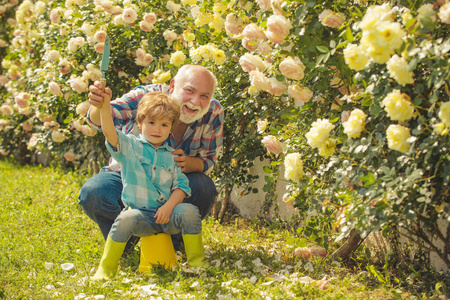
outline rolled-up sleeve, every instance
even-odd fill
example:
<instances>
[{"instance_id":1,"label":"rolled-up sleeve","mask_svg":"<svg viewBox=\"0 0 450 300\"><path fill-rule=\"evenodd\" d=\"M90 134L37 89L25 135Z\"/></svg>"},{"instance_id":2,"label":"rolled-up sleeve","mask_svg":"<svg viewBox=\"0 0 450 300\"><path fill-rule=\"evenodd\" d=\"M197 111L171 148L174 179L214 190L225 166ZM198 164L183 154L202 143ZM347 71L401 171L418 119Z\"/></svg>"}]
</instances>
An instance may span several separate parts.
<instances>
[{"instance_id":1,"label":"rolled-up sleeve","mask_svg":"<svg viewBox=\"0 0 450 300\"><path fill-rule=\"evenodd\" d=\"M111 108L114 124L117 127L121 128L130 123L134 121L136 117L138 104L144 95L150 92L157 91L161 90L161 85L149 85L145 86L138 86L134 89L121 97L111 101ZM101 127L96 125L91 121L89 111L87 115L87 120L90 125L95 128L101 131Z\"/></svg>"},{"instance_id":2,"label":"rolled-up sleeve","mask_svg":"<svg viewBox=\"0 0 450 300\"><path fill-rule=\"evenodd\" d=\"M201 141L201 150L198 155L199 158L203 160L204 166L203 172L207 173L212 170L219 157L222 153L223 147L223 133L224 113L222 108L220 107L217 112L213 120L205 127L205 131L202 136Z\"/></svg>"}]
</instances>

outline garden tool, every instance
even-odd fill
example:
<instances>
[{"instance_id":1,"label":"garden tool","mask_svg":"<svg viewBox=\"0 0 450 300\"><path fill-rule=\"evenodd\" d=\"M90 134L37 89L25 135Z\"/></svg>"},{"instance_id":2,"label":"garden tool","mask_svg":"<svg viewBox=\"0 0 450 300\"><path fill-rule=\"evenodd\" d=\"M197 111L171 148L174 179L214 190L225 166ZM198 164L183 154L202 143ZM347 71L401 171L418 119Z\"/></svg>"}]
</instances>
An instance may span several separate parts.
<instances>
[{"instance_id":1,"label":"garden tool","mask_svg":"<svg viewBox=\"0 0 450 300\"><path fill-rule=\"evenodd\" d=\"M93 277L91 277L91 280L97 281L99 280L108 279L114 275L117 271L118 263L124 250L126 243L122 243L116 242L111 239L109 235L108 236L105 245L104 251L97 271Z\"/></svg>"},{"instance_id":2,"label":"garden tool","mask_svg":"<svg viewBox=\"0 0 450 300\"><path fill-rule=\"evenodd\" d=\"M102 77L100 81L102 84L103 88L103 92L106 85L105 71L109 70L108 69L109 60L110 54L110 41L108 35L106 35L106 39L105 40L103 53L100 68L100 70L102 74Z\"/></svg>"},{"instance_id":3,"label":"garden tool","mask_svg":"<svg viewBox=\"0 0 450 300\"><path fill-rule=\"evenodd\" d=\"M185 248L186 255L188 263L191 267L197 268L200 267L204 268L208 268L209 266L204 260L205 257L203 244L202 241L202 235L200 232L199 234L191 235L188 234L182 235Z\"/></svg>"}]
</instances>

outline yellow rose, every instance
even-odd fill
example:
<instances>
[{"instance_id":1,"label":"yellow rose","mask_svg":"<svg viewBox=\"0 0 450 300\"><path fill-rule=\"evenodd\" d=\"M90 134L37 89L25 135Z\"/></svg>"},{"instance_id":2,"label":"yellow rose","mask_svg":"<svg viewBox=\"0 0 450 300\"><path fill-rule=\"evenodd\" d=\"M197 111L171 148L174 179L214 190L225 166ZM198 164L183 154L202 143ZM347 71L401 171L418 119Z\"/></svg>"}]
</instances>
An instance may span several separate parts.
<instances>
[{"instance_id":1,"label":"yellow rose","mask_svg":"<svg viewBox=\"0 0 450 300\"><path fill-rule=\"evenodd\" d=\"M442 121L447 127L450 127L450 102L446 102L441 104L440 110L438 114L439 117Z\"/></svg>"},{"instance_id":2,"label":"yellow rose","mask_svg":"<svg viewBox=\"0 0 450 300\"><path fill-rule=\"evenodd\" d=\"M326 142L329 138L330 133L335 127L336 126L332 124L326 119L318 119L318 120L312 123L311 127L309 132L305 135L307 139L307 143L312 147L315 148L319 148L326 143Z\"/></svg>"},{"instance_id":3,"label":"yellow rose","mask_svg":"<svg viewBox=\"0 0 450 300\"><path fill-rule=\"evenodd\" d=\"M197 27L200 27L210 23L214 20L214 16L210 13L199 13L196 18L194 22Z\"/></svg>"},{"instance_id":4,"label":"yellow rose","mask_svg":"<svg viewBox=\"0 0 450 300\"><path fill-rule=\"evenodd\" d=\"M388 94L382 102L383 106L384 106L387 113L391 120L402 121L406 121L412 118L414 111L414 107L410 100L409 96L403 93L403 95L399 90L395 90Z\"/></svg>"},{"instance_id":5,"label":"yellow rose","mask_svg":"<svg viewBox=\"0 0 450 300\"><path fill-rule=\"evenodd\" d=\"M388 147L393 150L395 150L404 153L408 150L410 145L407 141L408 138L411 137L410 133L410 129L406 127L400 125L396 125L392 124L388 128L386 132L387 136L388 143Z\"/></svg>"},{"instance_id":6,"label":"yellow rose","mask_svg":"<svg viewBox=\"0 0 450 300\"><path fill-rule=\"evenodd\" d=\"M198 0L183 0L181 1L183 5L192 5L190 6L196 5L197 1Z\"/></svg>"},{"instance_id":7,"label":"yellow rose","mask_svg":"<svg viewBox=\"0 0 450 300\"><path fill-rule=\"evenodd\" d=\"M196 62L200 61L202 57L201 56L200 51L197 49L191 49L189 53L190 56L192 60Z\"/></svg>"},{"instance_id":8,"label":"yellow rose","mask_svg":"<svg viewBox=\"0 0 450 300\"><path fill-rule=\"evenodd\" d=\"M213 50L212 56L216 64L221 65L225 62L226 56L224 51L222 50L218 50L216 48L214 52Z\"/></svg>"},{"instance_id":9,"label":"yellow rose","mask_svg":"<svg viewBox=\"0 0 450 300\"><path fill-rule=\"evenodd\" d=\"M330 137L324 144L318 148L319 152L319 156L320 155L326 158L330 157L335 151L336 141L337 143L336 139L331 139Z\"/></svg>"},{"instance_id":10,"label":"yellow rose","mask_svg":"<svg viewBox=\"0 0 450 300\"><path fill-rule=\"evenodd\" d=\"M349 44L344 50L344 58L347 65L352 69L356 71L358 71L363 70L369 61L369 58L361 46L358 46L354 44Z\"/></svg>"},{"instance_id":11,"label":"yellow rose","mask_svg":"<svg viewBox=\"0 0 450 300\"><path fill-rule=\"evenodd\" d=\"M173 53L172 54L170 58L170 63L178 67L179 66L183 65L186 58L186 55L181 51L177 51Z\"/></svg>"},{"instance_id":12,"label":"yellow rose","mask_svg":"<svg viewBox=\"0 0 450 300\"><path fill-rule=\"evenodd\" d=\"M303 168L303 162L301 159L301 155L298 153L291 153L286 155L284 162L285 172L285 178L288 180L297 181L302 178L305 174Z\"/></svg>"},{"instance_id":13,"label":"yellow rose","mask_svg":"<svg viewBox=\"0 0 450 300\"><path fill-rule=\"evenodd\" d=\"M409 64L404 58L397 55L395 55L390 58L386 64L386 66L391 78L395 79L400 85L405 86L406 84L410 84L414 83L413 74L413 72L409 71Z\"/></svg>"},{"instance_id":14,"label":"yellow rose","mask_svg":"<svg viewBox=\"0 0 450 300\"><path fill-rule=\"evenodd\" d=\"M445 125L445 124L441 122L442 123L433 124L432 126L435 133L439 135L445 135L445 133L449 131L446 131L446 126Z\"/></svg>"},{"instance_id":15,"label":"yellow rose","mask_svg":"<svg viewBox=\"0 0 450 300\"><path fill-rule=\"evenodd\" d=\"M351 112L350 116L347 121L343 123L344 131L348 136L350 138L358 138L365 127L365 121L367 116L363 111L359 109L356 109Z\"/></svg>"},{"instance_id":16,"label":"yellow rose","mask_svg":"<svg viewBox=\"0 0 450 300\"><path fill-rule=\"evenodd\" d=\"M171 75L169 71L165 72L159 69L153 73L154 77L154 78L152 81L153 84L159 84L157 83L163 84L167 82L171 77Z\"/></svg>"}]
</instances>

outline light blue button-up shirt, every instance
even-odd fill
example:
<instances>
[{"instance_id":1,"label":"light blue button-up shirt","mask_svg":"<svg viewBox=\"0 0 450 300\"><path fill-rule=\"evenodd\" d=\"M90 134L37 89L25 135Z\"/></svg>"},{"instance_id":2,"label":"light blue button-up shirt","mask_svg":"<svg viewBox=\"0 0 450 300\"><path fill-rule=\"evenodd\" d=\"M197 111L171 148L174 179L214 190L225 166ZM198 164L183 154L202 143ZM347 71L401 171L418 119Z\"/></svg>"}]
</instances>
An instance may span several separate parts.
<instances>
[{"instance_id":1,"label":"light blue button-up shirt","mask_svg":"<svg viewBox=\"0 0 450 300\"><path fill-rule=\"evenodd\" d=\"M169 198L172 191L178 188L184 191L188 197L191 193L189 186L187 177L181 172L181 168L176 166L172 152L173 150L166 141L160 147L156 148L141 135L137 137L131 134L126 135L116 128L118 135L118 142L117 149L106 141L106 145L108 150L115 160L119 162L121 166L121 173L123 185L122 199L125 205L135 208L158 208L164 204Z\"/></svg>"}]
</instances>

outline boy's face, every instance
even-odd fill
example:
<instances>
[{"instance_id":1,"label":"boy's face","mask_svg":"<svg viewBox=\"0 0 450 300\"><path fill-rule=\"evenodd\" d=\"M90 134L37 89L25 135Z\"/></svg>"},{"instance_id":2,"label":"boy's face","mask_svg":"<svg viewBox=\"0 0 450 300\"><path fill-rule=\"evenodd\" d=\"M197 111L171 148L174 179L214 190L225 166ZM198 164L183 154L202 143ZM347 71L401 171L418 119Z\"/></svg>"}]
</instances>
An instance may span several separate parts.
<instances>
[{"instance_id":1,"label":"boy's face","mask_svg":"<svg viewBox=\"0 0 450 300\"><path fill-rule=\"evenodd\" d=\"M162 145L167 138L171 132L172 126L172 121L170 118L166 117L156 119L152 119L147 116L142 122L138 124L138 126L141 132L142 136L156 148Z\"/></svg>"}]
</instances>

